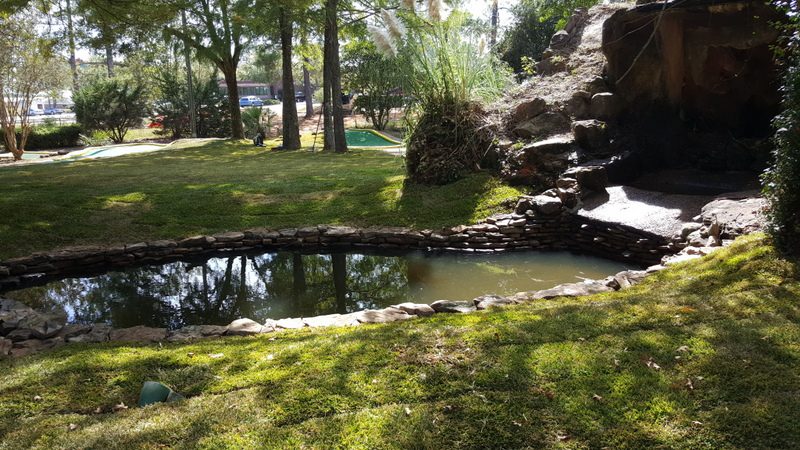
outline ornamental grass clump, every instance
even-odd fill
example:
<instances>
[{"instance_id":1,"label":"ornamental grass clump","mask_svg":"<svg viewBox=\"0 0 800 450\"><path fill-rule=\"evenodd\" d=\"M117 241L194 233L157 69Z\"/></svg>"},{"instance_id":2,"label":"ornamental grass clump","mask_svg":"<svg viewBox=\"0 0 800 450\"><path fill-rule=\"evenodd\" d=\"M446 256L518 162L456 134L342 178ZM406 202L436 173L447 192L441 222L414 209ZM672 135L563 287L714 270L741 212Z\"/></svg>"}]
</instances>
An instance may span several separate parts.
<instances>
[{"instance_id":1,"label":"ornamental grass clump","mask_svg":"<svg viewBox=\"0 0 800 450\"><path fill-rule=\"evenodd\" d=\"M406 115L410 132L407 141L407 168L412 181L430 184L445 184L456 180L481 167L481 162L491 145L493 137L485 130L482 104L500 96L511 79L510 70L490 53L484 53L480 47L480 39L466 27L467 15L455 9L446 19L442 20L442 7L439 0L432 0L427 3L427 19L404 6L397 16L387 13L382 16L387 33L374 28L373 34L376 45L388 55L396 52L405 72L403 89L410 102Z\"/></svg>"}]
</instances>

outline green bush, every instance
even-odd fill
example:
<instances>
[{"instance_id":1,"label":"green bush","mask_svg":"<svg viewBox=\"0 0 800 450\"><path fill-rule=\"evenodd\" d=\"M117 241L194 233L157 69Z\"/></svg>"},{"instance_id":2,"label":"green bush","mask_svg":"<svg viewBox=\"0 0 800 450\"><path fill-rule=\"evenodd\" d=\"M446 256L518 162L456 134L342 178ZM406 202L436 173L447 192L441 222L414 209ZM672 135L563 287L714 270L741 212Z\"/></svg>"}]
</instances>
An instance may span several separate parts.
<instances>
[{"instance_id":1,"label":"green bush","mask_svg":"<svg viewBox=\"0 0 800 450\"><path fill-rule=\"evenodd\" d=\"M28 137L25 150L35 150L50 149L79 146L81 130L80 125L72 124L74 125L56 126L44 126L34 127ZM21 138L21 130L16 131L18 142Z\"/></svg>"},{"instance_id":2,"label":"green bush","mask_svg":"<svg viewBox=\"0 0 800 450\"><path fill-rule=\"evenodd\" d=\"M125 135L130 128L135 128L141 125L142 119L147 113L147 104L145 98L143 85L123 80L115 79L106 80L102 79L91 83L79 91L74 97L76 118L86 131L104 130L115 143L123 142Z\"/></svg>"},{"instance_id":3,"label":"green bush","mask_svg":"<svg viewBox=\"0 0 800 450\"><path fill-rule=\"evenodd\" d=\"M770 232L779 248L789 253L800 254L800 179L800 66L800 56L796 51L786 50L779 50L777 55L784 64L785 69L782 89L783 95L783 112L773 121L777 130L773 140L775 146L772 163L762 176L763 192L769 203L767 214ZM796 14L786 29L790 43L783 49L795 49L800 42L800 27Z\"/></svg>"}]
</instances>

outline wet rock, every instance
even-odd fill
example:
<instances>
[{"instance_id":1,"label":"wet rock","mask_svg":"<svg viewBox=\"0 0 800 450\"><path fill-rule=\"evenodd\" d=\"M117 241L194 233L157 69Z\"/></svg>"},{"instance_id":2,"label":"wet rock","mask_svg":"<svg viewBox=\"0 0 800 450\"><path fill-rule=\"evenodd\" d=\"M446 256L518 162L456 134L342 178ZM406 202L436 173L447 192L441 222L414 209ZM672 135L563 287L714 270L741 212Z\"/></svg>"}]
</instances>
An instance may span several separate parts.
<instances>
[{"instance_id":1,"label":"wet rock","mask_svg":"<svg viewBox=\"0 0 800 450\"><path fill-rule=\"evenodd\" d=\"M605 122L593 119L587 120L576 121L572 123L572 130L576 143L583 149L591 151L601 151L607 149L609 145L608 128Z\"/></svg>"},{"instance_id":2,"label":"wet rock","mask_svg":"<svg viewBox=\"0 0 800 450\"><path fill-rule=\"evenodd\" d=\"M472 300L477 310L483 310L487 309L491 307L496 307L505 306L519 303L513 299L509 297L505 297L494 295L483 295Z\"/></svg>"},{"instance_id":3,"label":"wet rock","mask_svg":"<svg viewBox=\"0 0 800 450\"><path fill-rule=\"evenodd\" d=\"M362 323L386 323L401 320L406 320L415 317L406 313L406 312L397 308L390 307L380 310L366 310L355 313L357 320Z\"/></svg>"},{"instance_id":4,"label":"wet rock","mask_svg":"<svg viewBox=\"0 0 800 450\"><path fill-rule=\"evenodd\" d=\"M258 334L264 332L264 326L257 322L247 318L243 318L235 320L228 325L225 332L226 335L235 335L240 336Z\"/></svg>"},{"instance_id":5,"label":"wet rock","mask_svg":"<svg viewBox=\"0 0 800 450\"><path fill-rule=\"evenodd\" d=\"M525 139L529 139L535 137L547 136L564 132L568 130L570 125L569 120L566 116L558 112L544 112L526 121L521 123L514 128L513 133L516 136Z\"/></svg>"},{"instance_id":6,"label":"wet rock","mask_svg":"<svg viewBox=\"0 0 800 450\"><path fill-rule=\"evenodd\" d=\"M214 325L189 325L191 326L186 326L171 333L167 340L170 341L180 341L195 340L203 338L220 336L226 333L227 327Z\"/></svg>"},{"instance_id":7,"label":"wet rock","mask_svg":"<svg viewBox=\"0 0 800 450\"><path fill-rule=\"evenodd\" d=\"M619 116L621 105L616 95L609 92L602 92L592 96L590 107L590 113L592 117L608 122L613 121Z\"/></svg>"},{"instance_id":8,"label":"wet rock","mask_svg":"<svg viewBox=\"0 0 800 450\"><path fill-rule=\"evenodd\" d=\"M435 312L431 306L426 304L410 303L412 302L406 302L396 305L392 305L393 307L403 311L410 315L423 316L432 316Z\"/></svg>"},{"instance_id":9,"label":"wet rock","mask_svg":"<svg viewBox=\"0 0 800 450\"><path fill-rule=\"evenodd\" d=\"M286 318L274 321L268 321L267 324L272 324L275 328L286 329L298 329L306 327L304 320L300 318Z\"/></svg>"},{"instance_id":10,"label":"wet rock","mask_svg":"<svg viewBox=\"0 0 800 450\"><path fill-rule=\"evenodd\" d=\"M13 342L10 339L0 338L0 357L9 355L11 351L13 346Z\"/></svg>"},{"instance_id":11,"label":"wet rock","mask_svg":"<svg viewBox=\"0 0 800 450\"><path fill-rule=\"evenodd\" d=\"M109 334L109 340L112 341L135 342L158 342L166 340L167 336L167 328L155 328L143 326L136 326L122 329L112 329Z\"/></svg>"},{"instance_id":12,"label":"wet rock","mask_svg":"<svg viewBox=\"0 0 800 450\"><path fill-rule=\"evenodd\" d=\"M550 289L535 292L532 297L534 299L550 299L558 297L574 297L592 295L604 292L615 290L601 281L593 280L588 280L583 282L563 284Z\"/></svg>"},{"instance_id":13,"label":"wet rock","mask_svg":"<svg viewBox=\"0 0 800 450\"><path fill-rule=\"evenodd\" d=\"M474 302L470 301L460 301L441 300L434 302L430 305L432 309L438 313L466 313L475 311L476 309Z\"/></svg>"},{"instance_id":14,"label":"wet rock","mask_svg":"<svg viewBox=\"0 0 800 450\"><path fill-rule=\"evenodd\" d=\"M90 331L84 334L80 334L73 336L66 337L66 341L72 343L96 343L105 342L109 340L111 330L112 330L111 326L104 324L96 324L91 327Z\"/></svg>"}]
</instances>

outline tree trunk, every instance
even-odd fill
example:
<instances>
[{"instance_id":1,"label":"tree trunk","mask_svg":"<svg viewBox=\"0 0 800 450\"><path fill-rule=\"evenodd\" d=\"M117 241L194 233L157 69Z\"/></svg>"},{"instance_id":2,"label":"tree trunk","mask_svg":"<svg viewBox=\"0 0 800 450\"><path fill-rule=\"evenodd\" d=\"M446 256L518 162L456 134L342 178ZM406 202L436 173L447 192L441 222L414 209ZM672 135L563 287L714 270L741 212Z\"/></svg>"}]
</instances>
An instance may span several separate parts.
<instances>
[{"instance_id":1,"label":"tree trunk","mask_svg":"<svg viewBox=\"0 0 800 450\"><path fill-rule=\"evenodd\" d=\"M324 144L323 149L326 151L333 151L335 147L334 142L334 137L332 109L332 91L331 87L332 79L332 73L331 48L332 44L331 33L331 24L327 17L328 16L329 0L326 3L326 19L324 29L323 60L323 95L324 137Z\"/></svg>"},{"instance_id":2,"label":"tree trunk","mask_svg":"<svg viewBox=\"0 0 800 450\"><path fill-rule=\"evenodd\" d=\"M15 126L3 126L3 139L4 145L7 151L11 152L14 160L21 160L23 152L18 149L16 139L15 130Z\"/></svg>"},{"instance_id":3,"label":"tree trunk","mask_svg":"<svg viewBox=\"0 0 800 450\"><path fill-rule=\"evenodd\" d=\"M107 74L108 78L114 78L114 70L113 51L110 43L105 45L106 62Z\"/></svg>"},{"instance_id":4,"label":"tree trunk","mask_svg":"<svg viewBox=\"0 0 800 450\"><path fill-rule=\"evenodd\" d=\"M307 286L305 276L305 272L302 255L299 253L293 253L292 269L293 275L293 284L292 288L294 297L298 298L305 293Z\"/></svg>"},{"instance_id":5,"label":"tree trunk","mask_svg":"<svg viewBox=\"0 0 800 450\"><path fill-rule=\"evenodd\" d=\"M295 98L295 91L292 67L292 50L293 24L286 8L280 8L279 20L280 35L282 54L282 82L283 92L282 107L283 115L282 119L283 129L283 148L291 150L299 149L301 147L299 130L299 122Z\"/></svg>"},{"instance_id":6,"label":"tree trunk","mask_svg":"<svg viewBox=\"0 0 800 450\"><path fill-rule=\"evenodd\" d=\"M345 134L343 111L341 81L341 75L339 55L338 24L337 14L338 6L338 0L327 0L331 5L328 11L328 20L331 24L331 47L330 51L331 71L332 108L334 135L334 144L336 153L343 153L347 151L347 146Z\"/></svg>"},{"instance_id":7,"label":"tree trunk","mask_svg":"<svg viewBox=\"0 0 800 450\"><path fill-rule=\"evenodd\" d=\"M72 78L72 91L74 95L78 90L78 77L76 55L76 48L74 30L72 14L73 14L71 2L73 0L66 0L67 38L68 36L69 58L69 62Z\"/></svg>"},{"instance_id":8,"label":"tree trunk","mask_svg":"<svg viewBox=\"0 0 800 450\"><path fill-rule=\"evenodd\" d=\"M189 118L190 136L193 138L197 138L197 125L195 103L195 98L193 82L193 77L191 61L191 51L189 46L184 41L184 55L187 77L187 100L189 112ZM185 31L187 27L187 21L185 11L181 11L182 27Z\"/></svg>"},{"instance_id":9,"label":"tree trunk","mask_svg":"<svg viewBox=\"0 0 800 450\"><path fill-rule=\"evenodd\" d=\"M244 139L244 134L241 116L241 112L239 104L238 83L236 76L236 67L232 64L224 64L220 67L223 73L226 82L231 120L231 135L233 139Z\"/></svg>"},{"instance_id":10,"label":"tree trunk","mask_svg":"<svg viewBox=\"0 0 800 450\"><path fill-rule=\"evenodd\" d=\"M343 314L347 313L347 307L346 264L346 254L342 253L337 253L332 255L333 274L337 309L338 313Z\"/></svg>"},{"instance_id":11,"label":"tree trunk","mask_svg":"<svg viewBox=\"0 0 800 450\"><path fill-rule=\"evenodd\" d=\"M310 80L310 73L307 67L309 63L309 59L306 57L304 57L303 66L303 86L306 108L305 118L310 118L314 116L313 99L313 93Z\"/></svg>"},{"instance_id":12,"label":"tree trunk","mask_svg":"<svg viewBox=\"0 0 800 450\"><path fill-rule=\"evenodd\" d=\"M493 0L491 7L491 20L490 18L491 26L489 45L489 49L493 49L496 44L498 28L499 24L499 15L498 0Z\"/></svg>"}]
</instances>

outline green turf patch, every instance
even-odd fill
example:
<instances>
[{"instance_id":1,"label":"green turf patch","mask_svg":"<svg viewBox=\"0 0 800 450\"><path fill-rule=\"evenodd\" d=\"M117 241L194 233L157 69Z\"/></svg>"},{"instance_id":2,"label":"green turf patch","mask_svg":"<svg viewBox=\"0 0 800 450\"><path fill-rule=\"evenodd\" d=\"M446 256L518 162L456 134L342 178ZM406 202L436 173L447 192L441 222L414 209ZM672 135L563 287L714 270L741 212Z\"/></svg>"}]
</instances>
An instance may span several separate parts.
<instances>
[{"instance_id":1,"label":"green turf patch","mask_svg":"<svg viewBox=\"0 0 800 450\"><path fill-rule=\"evenodd\" d=\"M407 226L429 228L469 223L509 208L503 203L519 195L519 191L486 174L476 174L447 186L423 186L406 184L404 159L374 150L355 150L341 155L303 150L288 152L255 147L245 142L215 141L199 144L175 144L169 149L150 154L123 156L98 161L79 161L67 164L31 165L0 169L4 181L0 186L0 231L4 235L0 247L0 259L69 245L114 244L240 230L252 227L285 227L324 224L342 224L358 226Z\"/></svg>"},{"instance_id":2,"label":"green turf patch","mask_svg":"<svg viewBox=\"0 0 800 450\"><path fill-rule=\"evenodd\" d=\"M386 325L296 331L246 338L211 339L192 344L71 346L0 365L0 448L628 448L795 448L800 440L800 286L797 263L779 258L763 236L751 236L703 260L677 265L625 291L575 299L556 299L466 315L441 315ZM189 397L186 402L134 408L140 387L145 380L159 380ZM112 413L120 401L132 408Z\"/></svg>"}]
</instances>

